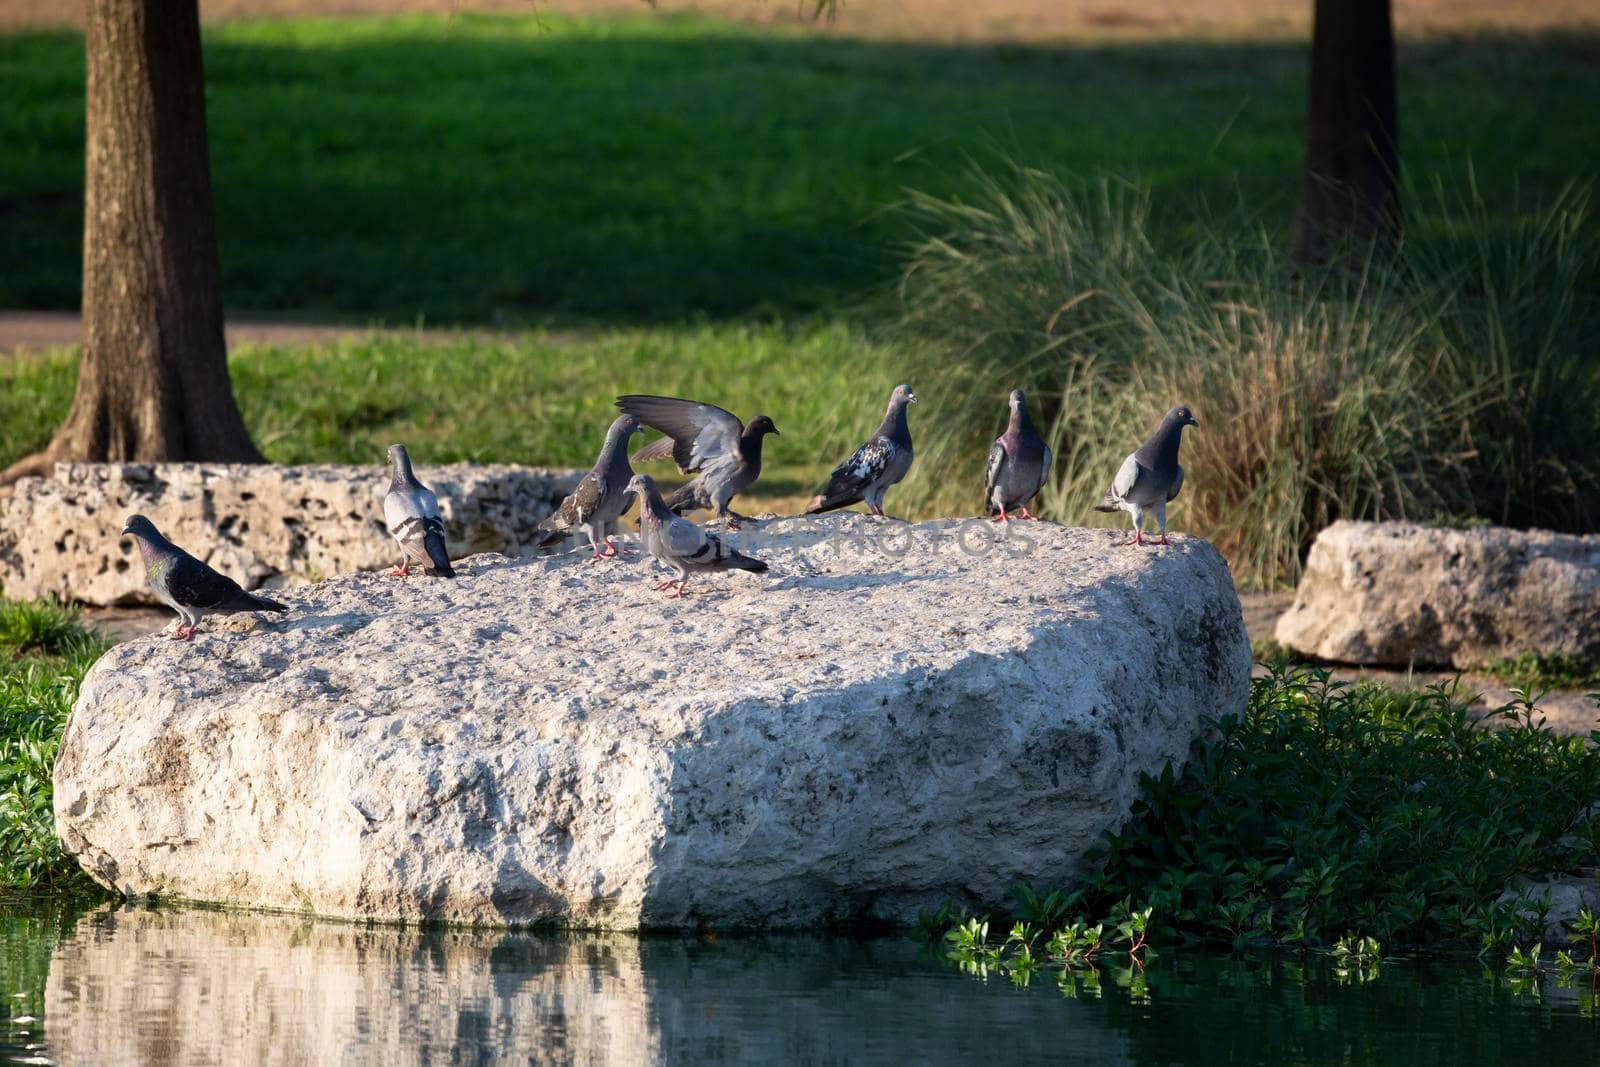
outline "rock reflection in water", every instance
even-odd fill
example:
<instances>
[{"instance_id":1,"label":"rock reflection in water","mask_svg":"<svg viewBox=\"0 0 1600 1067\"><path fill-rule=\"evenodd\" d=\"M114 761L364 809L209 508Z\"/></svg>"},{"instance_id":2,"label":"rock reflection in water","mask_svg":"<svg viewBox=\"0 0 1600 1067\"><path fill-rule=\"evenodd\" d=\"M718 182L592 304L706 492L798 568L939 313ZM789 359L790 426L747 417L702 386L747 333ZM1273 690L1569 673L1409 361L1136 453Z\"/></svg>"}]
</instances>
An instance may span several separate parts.
<instances>
[{"instance_id":1,"label":"rock reflection in water","mask_svg":"<svg viewBox=\"0 0 1600 1067\"><path fill-rule=\"evenodd\" d=\"M972 1026L974 984L941 965L929 966L906 940L728 939L713 944L689 939L352 926L289 916L107 907L84 915L54 952L45 993L45 1034L51 1058L60 1063L297 1064L375 1063L383 1066L510 1061L535 1064L971 1062L991 1054L1002 1033L1012 1062L1068 1058L1100 1063L1131 1062L1124 1036L1103 1027L1097 1013L1064 1012L1058 997L1004 996L987 1002L984 1027Z\"/></svg>"},{"instance_id":2,"label":"rock reflection in water","mask_svg":"<svg viewBox=\"0 0 1600 1067\"><path fill-rule=\"evenodd\" d=\"M548 938L497 931L377 928L315 922L298 917L183 910L106 909L88 913L55 951L46 988L47 1041L52 1058L61 1063L238 1064L374 1063L389 1066L478 1061L515 1049L528 1063L642 1063L657 1058L637 940L622 937Z\"/></svg>"}]
</instances>

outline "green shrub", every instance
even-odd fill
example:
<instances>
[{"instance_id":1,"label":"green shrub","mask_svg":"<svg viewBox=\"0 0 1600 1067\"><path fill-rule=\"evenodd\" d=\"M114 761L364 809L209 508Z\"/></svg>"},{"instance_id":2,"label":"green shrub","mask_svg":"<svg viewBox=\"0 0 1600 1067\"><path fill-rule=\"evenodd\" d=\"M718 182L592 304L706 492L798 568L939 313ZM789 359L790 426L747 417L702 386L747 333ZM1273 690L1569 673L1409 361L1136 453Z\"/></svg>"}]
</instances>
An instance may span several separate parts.
<instances>
[{"instance_id":1,"label":"green shrub","mask_svg":"<svg viewBox=\"0 0 1600 1067\"><path fill-rule=\"evenodd\" d=\"M77 611L54 600L14 601L0 599L0 652L54 656L69 655L89 637L78 623Z\"/></svg>"},{"instance_id":2,"label":"green shrub","mask_svg":"<svg viewBox=\"0 0 1600 1067\"><path fill-rule=\"evenodd\" d=\"M1558 689L1600 689L1600 666L1575 656L1560 654L1549 655L1528 653L1517 657L1500 659L1487 665L1483 670L1510 686L1530 692Z\"/></svg>"},{"instance_id":3,"label":"green shrub","mask_svg":"<svg viewBox=\"0 0 1600 1067\"><path fill-rule=\"evenodd\" d=\"M959 200L913 195L909 210L922 228L900 285L901 332L950 378L928 423L946 431L922 448L933 469L981 469L982 456L1003 421L1005 392L1018 384L1032 391L1058 457L1043 508L1061 521L1083 522L1124 457L1175 402L1193 406L1202 426L1185 436L1186 487L1175 508L1177 524L1216 542L1243 583L1261 586L1296 580L1304 551L1317 531L1335 518L1482 516L1502 522L1582 529L1600 507L1600 457L1590 445L1600 427L1600 369L1592 358L1600 325L1596 247L1586 189L1568 189L1548 207L1499 226L1472 194L1455 204L1443 197L1396 265L1370 264L1363 274L1303 272L1287 259L1274 232L1243 207L1193 220L1180 241L1157 242L1147 193L1109 178L1082 189L1035 170L973 175L974 195ZM976 508L978 482L924 476L910 486L921 506L938 511Z\"/></svg>"},{"instance_id":4,"label":"green shrub","mask_svg":"<svg viewBox=\"0 0 1600 1067\"><path fill-rule=\"evenodd\" d=\"M1246 714L1218 722L1213 736L1198 744L1183 774L1148 778L1128 824L1106 844L1106 865L1084 894L1087 905L1103 907L1129 896L1154 908L1157 924L1172 932L1223 940L1326 944L1349 931L1359 931L1384 943L1420 945L1504 937L1518 930L1518 910L1495 902L1513 879L1560 872L1600 862L1600 751L1590 739L1555 735L1527 703L1507 706L1481 722L1469 717L1465 703L1441 686L1418 692L1332 682L1325 673L1278 671L1255 682Z\"/></svg>"}]
</instances>

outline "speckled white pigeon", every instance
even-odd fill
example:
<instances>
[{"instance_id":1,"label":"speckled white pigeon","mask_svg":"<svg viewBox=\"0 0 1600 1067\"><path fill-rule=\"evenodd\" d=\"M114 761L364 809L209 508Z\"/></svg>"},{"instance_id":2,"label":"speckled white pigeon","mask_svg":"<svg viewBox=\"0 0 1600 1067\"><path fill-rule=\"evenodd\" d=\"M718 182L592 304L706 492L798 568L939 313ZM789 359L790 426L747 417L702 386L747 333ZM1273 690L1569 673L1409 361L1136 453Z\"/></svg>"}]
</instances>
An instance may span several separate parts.
<instances>
[{"instance_id":1,"label":"speckled white pigeon","mask_svg":"<svg viewBox=\"0 0 1600 1067\"><path fill-rule=\"evenodd\" d=\"M909 385L901 384L892 391L886 412L878 430L845 461L833 470L828 483L807 505L805 513L817 514L865 501L869 515L884 517L883 503L886 490L903 479L912 465L913 452L905 408L918 400Z\"/></svg>"}]
</instances>

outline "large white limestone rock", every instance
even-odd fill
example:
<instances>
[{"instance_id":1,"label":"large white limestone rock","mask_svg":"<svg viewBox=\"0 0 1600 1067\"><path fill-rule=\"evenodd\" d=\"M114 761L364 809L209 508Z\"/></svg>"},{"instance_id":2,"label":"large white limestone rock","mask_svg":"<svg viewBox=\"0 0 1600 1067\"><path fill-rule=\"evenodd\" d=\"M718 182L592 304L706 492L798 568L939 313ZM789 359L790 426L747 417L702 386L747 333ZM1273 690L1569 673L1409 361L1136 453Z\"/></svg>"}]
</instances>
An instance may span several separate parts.
<instances>
[{"instance_id":1,"label":"large white limestone rock","mask_svg":"<svg viewBox=\"0 0 1600 1067\"><path fill-rule=\"evenodd\" d=\"M154 603L133 540L119 535L126 516L144 512L170 539L250 589L301 584L352 571L391 566L400 560L383 524L381 502L390 480L384 467L196 464L61 464L51 478L26 478L0 500L0 586L13 600L50 596L96 605ZM493 551L510 555L534 554L536 526L575 485L582 472L502 465L458 465L418 468L418 477L438 493L451 554Z\"/></svg>"},{"instance_id":2,"label":"large white limestone rock","mask_svg":"<svg viewBox=\"0 0 1600 1067\"><path fill-rule=\"evenodd\" d=\"M190 644L149 637L113 648L86 677L54 772L57 832L95 878L125 892L358 917L505 924L563 921L604 926L796 926L869 917L903 923L949 896L978 908L1001 905L1019 881L1058 885L1084 872L1085 852L1125 819L1143 774L1184 759L1206 716L1239 711L1246 701L1251 655L1229 572L1209 543L1185 537L1166 548L1119 547L1119 533L1027 524L998 544L986 522L885 523L846 515L769 523L743 546L771 562L771 574L697 577L682 601L650 591L665 574L648 561L585 565L577 555L516 560L480 555L462 563L458 581L357 574L284 594L290 615L209 620Z\"/></svg>"},{"instance_id":3,"label":"large white limestone rock","mask_svg":"<svg viewBox=\"0 0 1600 1067\"><path fill-rule=\"evenodd\" d=\"M1298 654L1332 662L1371 665L1471 668L1527 653L1571 656L1600 663L1600 536L1578 536L1494 527L1447 529L1397 522L1378 523L1339 521L1322 531L1314 542L1292 606L1277 622L1276 641Z\"/></svg>"}]
</instances>

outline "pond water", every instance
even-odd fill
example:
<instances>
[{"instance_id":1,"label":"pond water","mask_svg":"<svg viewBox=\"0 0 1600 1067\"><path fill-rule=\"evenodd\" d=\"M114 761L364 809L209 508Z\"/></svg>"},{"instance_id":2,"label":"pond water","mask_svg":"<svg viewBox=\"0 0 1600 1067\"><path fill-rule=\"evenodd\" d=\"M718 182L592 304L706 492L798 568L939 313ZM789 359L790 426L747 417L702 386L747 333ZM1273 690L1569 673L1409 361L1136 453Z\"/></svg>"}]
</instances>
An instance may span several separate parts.
<instances>
[{"instance_id":1,"label":"pond water","mask_svg":"<svg viewBox=\"0 0 1600 1067\"><path fill-rule=\"evenodd\" d=\"M695 1063L1097 1063L1595 1063L1600 1048L1595 996L1586 983L1563 989L1552 977L1527 990L1461 960L1388 960L1371 981L1341 980L1326 956L1226 957L1188 949L1170 949L1141 973L1110 965L1070 983L1070 997L1048 971L1020 989L1002 977L974 978L904 938L777 937L701 939L361 927L282 916L108 906L85 911L12 908L0 917L0 1062L88 1064L254 1064Z\"/></svg>"}]
</instances>

